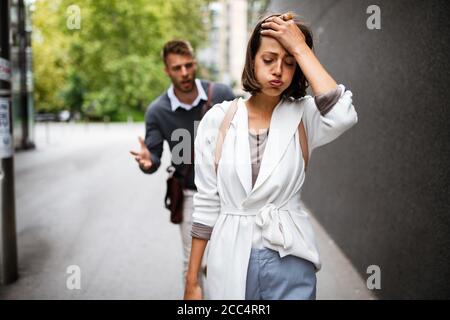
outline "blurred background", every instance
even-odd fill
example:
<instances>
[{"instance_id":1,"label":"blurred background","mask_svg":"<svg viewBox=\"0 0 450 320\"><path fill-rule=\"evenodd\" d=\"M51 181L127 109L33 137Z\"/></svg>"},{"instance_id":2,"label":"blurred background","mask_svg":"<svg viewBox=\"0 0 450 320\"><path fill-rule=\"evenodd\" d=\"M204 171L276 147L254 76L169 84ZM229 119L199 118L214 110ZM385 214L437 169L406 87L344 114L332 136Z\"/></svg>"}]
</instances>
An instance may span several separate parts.
<instances>
[{"instance_id":1,"label":"blurred background","mask_svg":"<svg viewBox=\"0 0 450 320\"><path fill-rule=\"evenodd\" d=\"M13 155L2 159L1 180L2 203L0 272L0 299L180 299L182 295L181 266L181 243L178 226L170 224L168 211L163 207L166 173L163 169L152 175L142 175L128 150L138 148L137 136L144 136L144 114L150 102L169 88L170 81L164 73L160 51L166 41L176 38L187 39L193 44L199 64L198 77L229 84L237 95L244 95L240 82L249 32L264 13L294 11L312 27L316 55L333 77L352 91L359 122L351 131L313 154L303 199L312 213L324 267L318 274L318 299L450 299L450 237L448 120L449 46L449 1L379 0L374 10L369 0L135 0L131 1L99 0L1 0L0 19L9 36L3 37L10 47L10 66L0 59L0 70L10 78ZM71 265L80 269L81 288L70 288ZM373 265L380 270L380 287L370 287ZM380 28L370 28L369 20L378 9ZM170 164L170 155L166 147L162 168Z\"/></svg>"}]
</instances>

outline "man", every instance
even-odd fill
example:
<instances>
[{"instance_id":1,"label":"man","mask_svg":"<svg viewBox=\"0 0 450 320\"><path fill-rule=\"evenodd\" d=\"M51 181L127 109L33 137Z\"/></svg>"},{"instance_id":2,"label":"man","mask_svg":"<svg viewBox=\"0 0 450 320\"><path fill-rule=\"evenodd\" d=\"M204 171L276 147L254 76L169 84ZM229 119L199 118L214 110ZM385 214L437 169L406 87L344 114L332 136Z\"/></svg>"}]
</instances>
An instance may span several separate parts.
<instances>
[{"instance_id":1,"label":"man","mask_svg":"<svg viewBox=\"0 0 450 320\"><path fill-rule=\"evenodd\" d=\"M193 206L193 195L196 190L194 182L194 173L191 153L194 149L195 127L201 119L207 102L209 93L211 98L210 105L234 99L234 95L230 87L216 83L212 84L207 81L196 79L196 70L197 66L191 45L186 41L168 41L164 46L162 53L165 65L165 72L171 80L172 84L167 91L150 104L145 116L146 130L145 142L140 136L139 139L141 148L139 152L131 151L143 172L150 174L155 172L160 167L164 139L168 142L172 155L172 164L175 168L175 175L184 181L183 221L180 225L183 248L183 275L186 274L192 239L191 235ZM182 141L183 132L189 133L190 142L187 146L190 150L182 149L180 155L179 144L185 145L186 141Z\"/></svg>"}]
</instances>

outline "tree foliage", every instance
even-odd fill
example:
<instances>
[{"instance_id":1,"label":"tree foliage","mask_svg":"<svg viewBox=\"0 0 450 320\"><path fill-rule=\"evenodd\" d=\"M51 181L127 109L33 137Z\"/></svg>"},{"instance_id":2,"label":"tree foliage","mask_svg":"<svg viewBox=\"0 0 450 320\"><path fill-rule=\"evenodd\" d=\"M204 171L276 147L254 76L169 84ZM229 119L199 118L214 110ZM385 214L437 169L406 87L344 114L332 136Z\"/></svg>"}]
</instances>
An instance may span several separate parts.
<instances>
[{"instance_id":1,"label":"tree foliage","mask_svg":"<svg viewBox=\"0 0 450 320\"><path fill-rule=\"evenodd\" d=\"M37 108L53 111L63 109L78 111L92 119L100 119L106 116L113 120L123 120L129 115L143 114L149 102L162 93L170 81L163 72L164 65L160 55L163 44L170 39L180 38L189 40L196 49L203 43L206 37L204 19L207 0L135 0L131 1L113 0L79 0L75 3L81 11L80 29L69 29L67 22L70 17L66 9L74 2L67 0L37 0L33 14L35 95Z\"/></svg>"}]
</instances>

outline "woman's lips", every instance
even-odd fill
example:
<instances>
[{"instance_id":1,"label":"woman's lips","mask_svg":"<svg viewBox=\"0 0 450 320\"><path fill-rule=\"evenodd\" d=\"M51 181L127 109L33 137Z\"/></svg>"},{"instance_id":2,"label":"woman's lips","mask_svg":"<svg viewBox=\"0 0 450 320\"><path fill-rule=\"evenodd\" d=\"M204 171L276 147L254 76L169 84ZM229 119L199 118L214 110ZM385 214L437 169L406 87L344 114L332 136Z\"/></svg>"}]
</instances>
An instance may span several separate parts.
<instances>
[{"instance_id":1,"label":"woman's lips","mask_svg":"<svg viewBox=\"0 0 450 320\"><path fill-rule=\"evenodd\" d=\"M273 81L269 81L269 84L273 87L281 87L283 84L283 82L278 80L271 80Z\"/></svg>"}]
</instances>

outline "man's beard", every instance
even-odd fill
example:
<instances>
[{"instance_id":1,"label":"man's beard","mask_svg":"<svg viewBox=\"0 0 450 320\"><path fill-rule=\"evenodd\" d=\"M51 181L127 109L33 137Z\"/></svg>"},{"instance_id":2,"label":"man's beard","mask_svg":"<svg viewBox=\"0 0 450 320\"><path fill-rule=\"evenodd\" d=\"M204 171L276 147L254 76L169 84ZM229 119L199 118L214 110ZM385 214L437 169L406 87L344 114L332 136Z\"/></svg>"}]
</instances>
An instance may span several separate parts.
<instances>
[{"instance_id":1,"label":"man's beard","mask_svg":"<svg viewBox=\"0 0 450 320\"><path fill-rule=\"evenodd\" d=\"M178 90L184 93L188 93L194 90L195 86L195 78L191 79L193 80L186 81L188 82L186 83L181 82L177 83L176 87L177 89ZM187 87L187 83L188 83L190 84L189 88L185 88Z\"/></svg>"}]
</instances>

